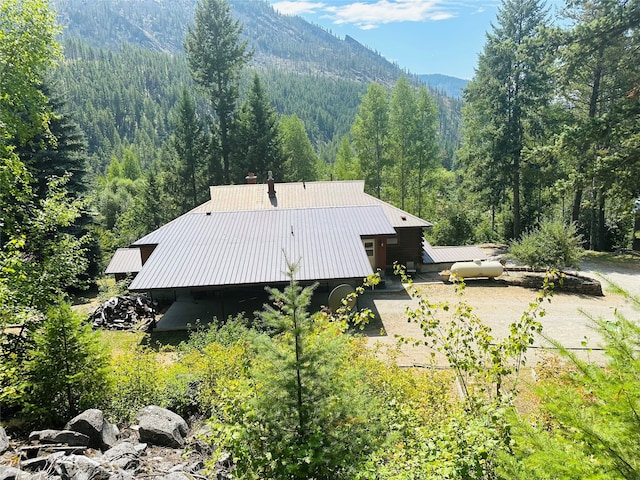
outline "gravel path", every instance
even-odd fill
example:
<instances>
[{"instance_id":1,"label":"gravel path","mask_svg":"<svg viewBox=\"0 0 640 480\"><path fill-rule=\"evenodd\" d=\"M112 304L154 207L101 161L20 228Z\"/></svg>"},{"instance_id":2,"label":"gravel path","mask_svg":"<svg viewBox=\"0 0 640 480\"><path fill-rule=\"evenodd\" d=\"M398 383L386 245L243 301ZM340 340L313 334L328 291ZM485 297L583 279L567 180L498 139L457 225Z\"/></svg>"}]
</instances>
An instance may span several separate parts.
<instances>
[{"instance_id":1,"label":"gravel path","mask_svg":"<svg viewBox=\"0 0 640 480\"><path fill-rule=\"evenodd\" d=\"M598 348L602 340L592 327L590 318L613 318L615 310L630 318L640 320L640 312L634 311L622 296L609 291L603 278L614 282L632 294L640 295L640 272L632 269L606 269L599 266L586 264L578 274L600 279L603 285L604 297L595 297L566 293L556 293L549 302L544 304L545 316L540 318L544 335L557 341L566 347L575 350L579 355L597 360L603 357ZM359 306L368 306L378 313L379 319L366 330L368 344L372 347L396 351L397 361L402 366L427 365L435 361L436 366L446 366L446 360L426 347L408 344L398 345L398 336L420 340L423 336L418 324L407 322L406 307L417 308L418 304L397 281L391 281L388 289L366 294ZM464 294L464 300L473 307L473 311L491 328L496 338L500 338L508 334L510 324L519 319L528 306L536 297L535 291L503 282L480 279L468 279ZM435 281L421 283L418 278L416 284L421 293L432 302L446 301L453 303L458 302L453 285ZM537 338L528 355L533 361L539 359L544 347L550 344L543 338ZM385 334L380 334L382 328Z\"/></svg>"}]
</instances>

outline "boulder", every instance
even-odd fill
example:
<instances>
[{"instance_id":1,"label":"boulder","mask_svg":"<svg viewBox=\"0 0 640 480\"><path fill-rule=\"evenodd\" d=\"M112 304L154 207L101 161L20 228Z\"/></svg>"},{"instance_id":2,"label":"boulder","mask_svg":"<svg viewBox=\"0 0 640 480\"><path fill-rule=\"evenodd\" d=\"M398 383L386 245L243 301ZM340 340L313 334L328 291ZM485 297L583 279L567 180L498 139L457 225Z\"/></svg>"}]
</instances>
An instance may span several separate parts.
<instances>
[{"instance_id":1,"label":"boulder","mask_svg":"<svg viewBox=\"0 0 640 480\"><path fill-rule=\"evenodd\" d=\"M108 450L103 455L103 459L112 466L117 467L118 470L135 470L140 464L140 460L138 451L133 444L127 442L123 442Z\"/></svg>"},{"instance_id":2,"label":"boulder","mask_svg":"<svg viewBox=\"0 0 640 480\"><path fill-rule=\"evenodd\" d=\"M66 424L65 429L81 433L88 436L90 440L88 447L103 450L111 449L116 443L119 432L116 426L110 423L105 419L102 411L98 409L89 409L75 417Z\"/></svg>"},{"instance_id":3,"label":"boulder","mask_svg":"<svg viewBox=\"0 0 640 480\"><path fill-rule=\"evenodd\" d=\"M10 446L9 439L4 428L0 426L0 455L4 453L5 451L9 450Z\"/></svg>"},{"instance_id":4,"label":"boulder","mask_svg":"<svg viewBox=\"0 0 640 480\"><path fill-rule=\"evenodd\" d=\"M64 452L57 452L46 456L41 456L31 459L23 460L20 462L20 466L23 471L26 470L31 472L35 472L49 470L54 463L60 458L64 456Z\"/></svg>"},{"instance_id":5,"label":"boulder","mask_svg":"<svg viewBox=\"0 0 640 480\"><path fill-rule=\"evenodd\" d=\"M188 433L188 427L186 421L180 416L166 409L156 406L147 406L140 410L136 416L138 422L140 441L154 445L171 447L172 448L182 448L185 443L185 439Z\"/></svg>"},{"instance_id":6,"label":"boulder","mask_svg":"<svg viewBox=\"0 0 640 480\"><path fill-rule=\"evenodd\" d=\"M108 480L113 474L97 462L85 456L79 455L70 455L59 458L54 464L55 472L60 476L62 480Z\"/></svg>"},{"instance_id":7,"label":"boulder","mask_svg":"<svg viewBox=\"0 0 640 480\"><path fill-rule=\"evenodd\" d=\"M62 443L71 446L89 446L90 440L88 436L79 432L70 430L56 430L49 429L45 430L31 432L29 436L29 441L38 441L41 443L50 443L55 444Z\"/></svg>"}]
</instances>

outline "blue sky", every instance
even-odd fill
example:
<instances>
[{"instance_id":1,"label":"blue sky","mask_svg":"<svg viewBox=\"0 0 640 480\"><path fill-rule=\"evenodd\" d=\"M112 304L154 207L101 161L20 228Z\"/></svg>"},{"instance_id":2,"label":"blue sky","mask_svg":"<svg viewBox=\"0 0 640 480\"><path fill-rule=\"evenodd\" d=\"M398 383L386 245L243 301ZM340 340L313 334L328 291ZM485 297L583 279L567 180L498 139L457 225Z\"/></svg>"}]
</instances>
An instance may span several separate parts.
<instances>
[{"instance_id":1,"label":"blue sky","mask_svg":"<svg viewBox=\"0 0 640 480\"><path fill-rule=\"evenodd\" d=\"M491 23L495 18L500 1L476 0L269 0L276 10L284 14L298 15L313 23L321 26L340 38L348 35L414 74L439 73L465 79L473 78L478 55L485 44L485 32L491 29Z\"/></svg>"}]
</instances>

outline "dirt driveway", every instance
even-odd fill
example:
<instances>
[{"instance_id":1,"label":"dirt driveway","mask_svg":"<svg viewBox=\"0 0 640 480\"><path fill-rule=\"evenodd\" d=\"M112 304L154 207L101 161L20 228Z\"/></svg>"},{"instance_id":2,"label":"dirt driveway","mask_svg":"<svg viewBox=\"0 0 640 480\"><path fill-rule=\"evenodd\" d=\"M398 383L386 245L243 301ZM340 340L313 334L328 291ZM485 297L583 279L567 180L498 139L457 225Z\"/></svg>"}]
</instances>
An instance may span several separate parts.
<instances>
[{"instance_id":1,"label":"dirt driveway","mask_svg":"<svg viewBox=\"0 0 640 480\"><path fill-rule=\"evenodd\" d=\"M634 311L621 295L607 291L606 282L601 280L605 297L595 297L557 292L545 306L546 315L540 319L543 326L543 334L558 341L566 347L595 360L603 357L598 348L602 340L593 329L588 315L594 318L613 319L616 310L631 319L640 319L640 312ZM379 320L367 329L368 345L384 349L398 349L397 363L404 366L426 365L432 362L433 352L426 347L407 344L398 347L398 336L419 339L424 337L417 324L407 322L406 307L417 308L417 301L409 296L405 288L394 279L387 289L369 293L362 299L361 306L369 306L378 314ZM492 330L496 339L509 333L509 324L518 319L536 297L536 291L521 287L484 279L468 279L464 295L465 301L473 307L474 311ZM579 274L613 281L633 294L640 295L640 269L605 269L600 266L585 264ZM425 297L433 301L448 301L455 304L458 300L453 285L418 277L415 284ZM543 352L542 347L549 346L544 338L537 338L528 356L534 362ZM447 361L437 354L435 358L436 365L445 366ZM584 342L592 351L585 349Z\"/></svg>"}]
</instances>

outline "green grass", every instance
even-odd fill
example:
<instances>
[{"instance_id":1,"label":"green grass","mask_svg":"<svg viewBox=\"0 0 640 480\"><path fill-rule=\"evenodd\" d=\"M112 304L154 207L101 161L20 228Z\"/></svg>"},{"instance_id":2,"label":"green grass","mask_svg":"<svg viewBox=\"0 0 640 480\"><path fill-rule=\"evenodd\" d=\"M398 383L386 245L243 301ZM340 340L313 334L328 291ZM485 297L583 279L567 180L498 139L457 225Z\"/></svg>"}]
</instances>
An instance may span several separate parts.
<instances>
[{"instance_id":1,"label":"green grass","mask_svg":"<svg viewBox=\"0 0 640 480\"><path fill-rule=\"evenodd\" d=\"M134 350L138 346L142 344L144 338L147 334L140 332L118 331L104 330L100 329L98 332L98 337L100 341L109 352L113 355L123 353Z\"/></svg>"},{"instance_id":2,"label":"green grass","mask_svg":"<svg viewBox=\"0 0 640 480\"><path fill-rule=\"evenodd\" d=\"M585 251L585 254L582 259L582 263L587 262L610 267L619 267L627 269L640 269L640 256L629 254L619 254L608 252Z\"/></svg>"},{"instance_id":3,"label":"green grass","mask_svg":"<svg viewBox=\"0 0 640 480\"><path fill-rule=\"evenodd\" d=\"M118 354L131 351L140 346L145 346L157 351L163 351L172 350L182 342L187 340L189 335L187 331L156 332L150 333L122 331L99 330L99 337L101 344L113 354Z\"/></svg>"}]
</instances>

